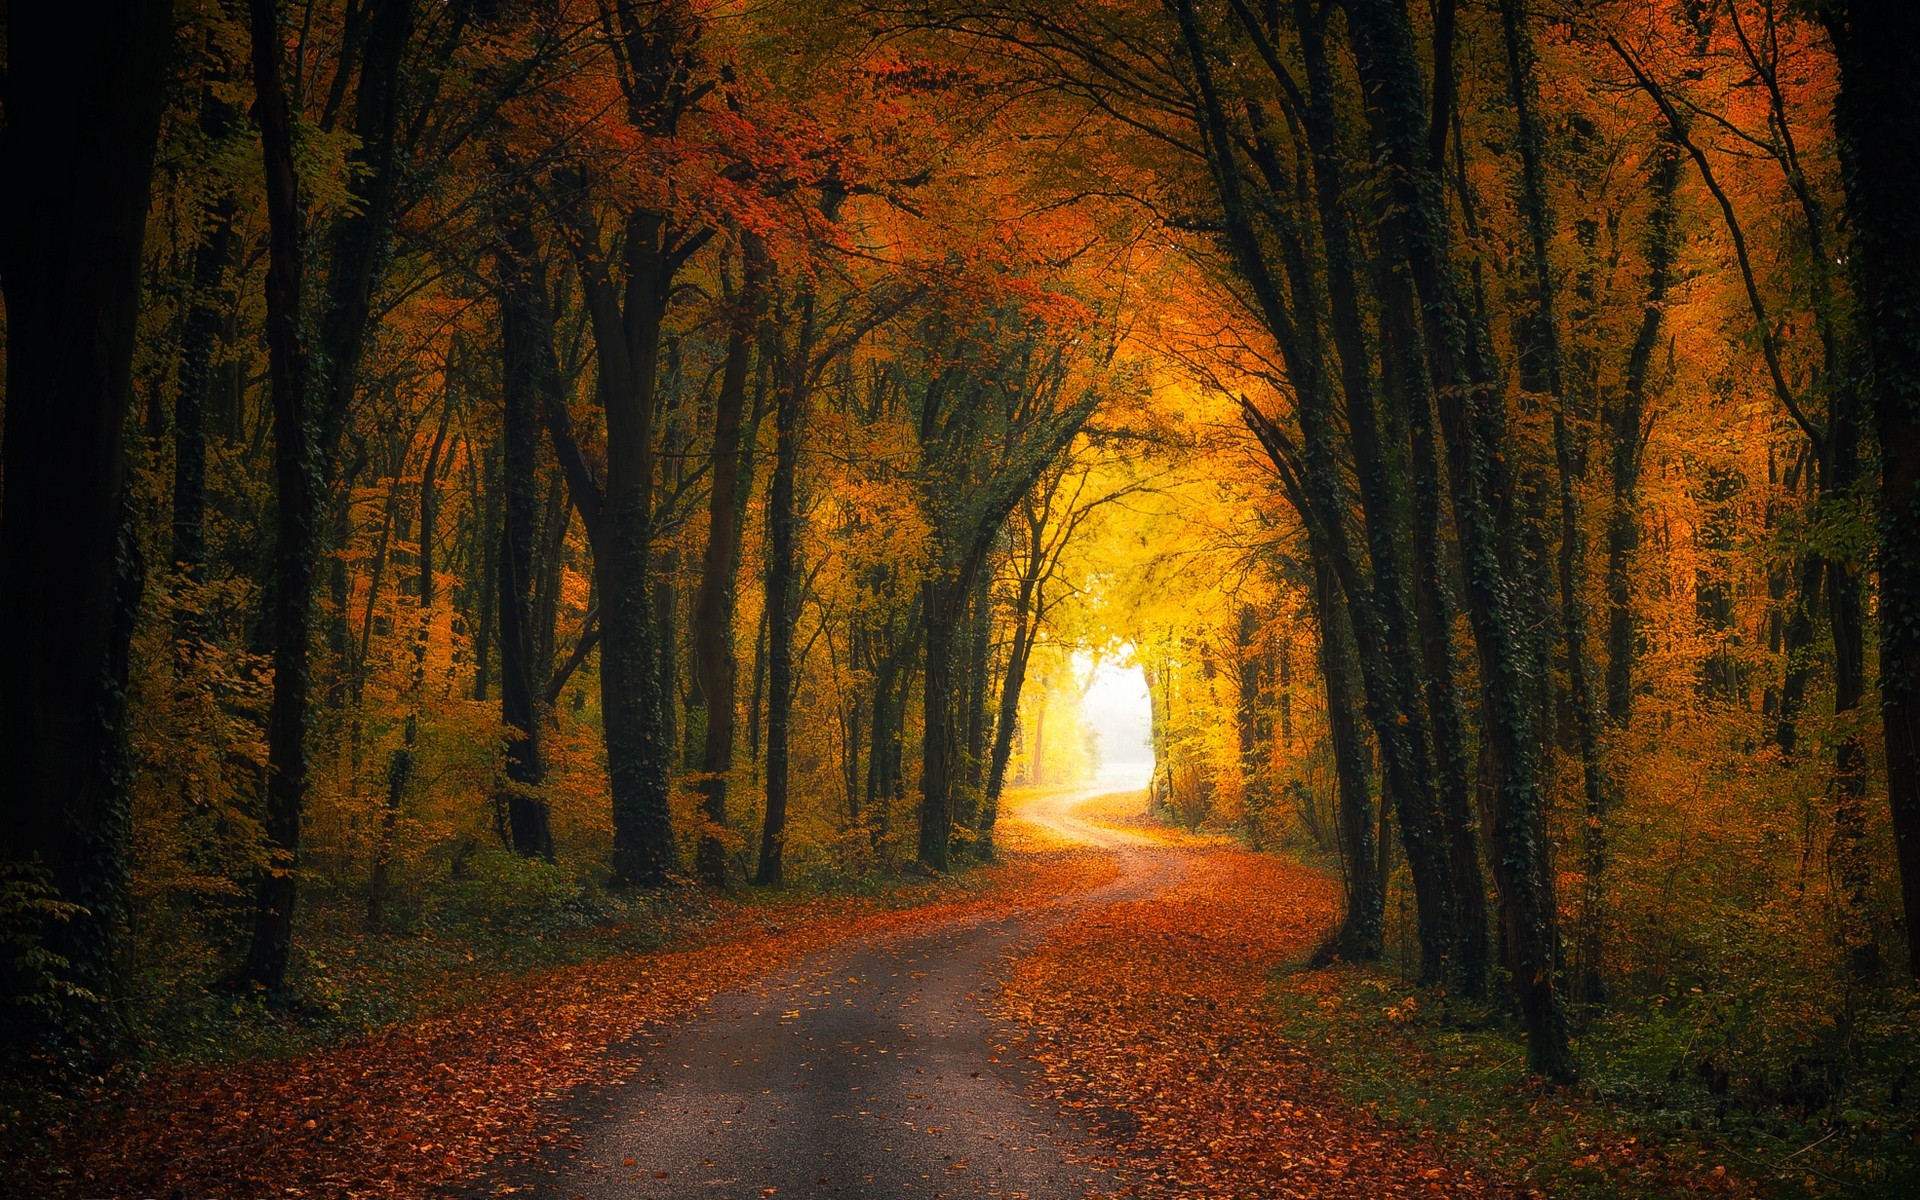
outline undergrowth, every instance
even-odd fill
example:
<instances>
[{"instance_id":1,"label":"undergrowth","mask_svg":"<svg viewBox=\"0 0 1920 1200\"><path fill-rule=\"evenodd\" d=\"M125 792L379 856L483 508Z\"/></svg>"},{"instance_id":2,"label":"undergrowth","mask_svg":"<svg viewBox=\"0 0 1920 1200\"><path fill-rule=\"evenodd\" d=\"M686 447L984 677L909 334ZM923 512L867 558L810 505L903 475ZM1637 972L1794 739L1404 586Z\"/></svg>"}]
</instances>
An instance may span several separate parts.
<instances>
[{"instance_id":1,"label":"undergrowth","mask_svg":"<svg viewBox=\"0 0 1920 1200\"><path fill-rule=\"evenodd\" d=\"M446 880L429 896L387 913L378 931L370 932L351 897L315 895L295 944L291 1005L270 1006L263 997L231 994L219 985L221 963L207 952L152 957L131 995L130 1015L148 1065L252 1060L290 1055L486 997L504 978L692 941L722 913L744 905L775 921L782 909L830 895L875 898L888 907L918 904L977 886L964 874L939 881L890 875L811 877L779 890L741 889L724 894L692 886L633 892L608 889L596 876L490 849L473 855L458 878Z\"/></svg>"},{"instance_id":2,"label":"undergrowth","mask_svg":"<svg viewBox=\"0 0 1920 1200\"><path fill-rule=\"evenodd\" d=\"M1728 1032L1713 1000L1697 989L1595 1018L1576 1041L1583 1077L1575 1087L1555 1087L1527 1077L1522 1031L1509 1017L1420 988L1383 969L1340 967L1283 973L1272 992L1275 1017L1288 1037L1313 1051L1345 1098L1402 1127L1431 1131L1453 1154L1495 1175L1567 1200L1651 1200L1686 1193L1804 1197L1882 1197L1920 1194L1920 1157L1913 1089L1891 1051L1910 1037L1911 1009L1889 999L1872 1019L1858 1021L1852 1068L1814 1084L1807 1059L1766 1070L1755 1056L1727 1057Z\"/></svg>"}]
</instances>

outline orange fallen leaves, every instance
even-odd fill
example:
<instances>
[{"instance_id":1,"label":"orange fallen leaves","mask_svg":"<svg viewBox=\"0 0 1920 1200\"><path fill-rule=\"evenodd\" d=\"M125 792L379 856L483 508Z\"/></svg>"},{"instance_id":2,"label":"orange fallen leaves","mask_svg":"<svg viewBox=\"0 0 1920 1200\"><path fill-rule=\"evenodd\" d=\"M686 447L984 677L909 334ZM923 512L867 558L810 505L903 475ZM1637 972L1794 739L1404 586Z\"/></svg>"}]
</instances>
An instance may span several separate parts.
<instances>
[{"instance_id":1,"label":"orange fallen leaves","mask_svg":"<svg viewBox=\"0 0 1920 1200\"><path fill-rule=\"evenodd\" d=\"M936 884L918 908L888 908L881 899L828 897L778 905L778 926L770 928L768 906L714 900L714 918L690 945L544 972L504 983L493 998L291 1060L161 1071L131 1090L97 1096L70 1120L45 1132L43 1164L58 1164L63 1177L26 1180L35 1193L96 1196L301 1197L415 1196L471 1176L498 1157L537 1153L572 1136L560 1099L582 1084L615 1084L640 1069L643 1050L621 1048L645 1028L842 940L877 939L986 911L1036 904L1102 882L1111 865L1084 853L1041 855L987 870L988 886L963 890Z\"/></svg>"},{"instance_id":2,"label":"orange fallen leaves","mask_svg":"<svg viewBox=\"0 0 1920 1200\"><path fill-rule=\"evenodd\" d=\"M1336 896L1329 880L1297 864L1174 835L1158 839L1185 862L1185 878L1156 898L1097 907L1058 931L1015 967L1000 998L1001 1015L1025 1027L1023 1050L1042 1067L1043 1089L1088 1118L1096 1133L1118 1145L1118 1164L1137 1180L1130 1190L1198 1197L1483 1197L1515 1193L1452 1166L1406 1133L1388 1128L1341 1105L1306 1055L1273 1031L1266 1000L1272 968L1303 953L1334 916Z\"/></svg>"}]
</instances>

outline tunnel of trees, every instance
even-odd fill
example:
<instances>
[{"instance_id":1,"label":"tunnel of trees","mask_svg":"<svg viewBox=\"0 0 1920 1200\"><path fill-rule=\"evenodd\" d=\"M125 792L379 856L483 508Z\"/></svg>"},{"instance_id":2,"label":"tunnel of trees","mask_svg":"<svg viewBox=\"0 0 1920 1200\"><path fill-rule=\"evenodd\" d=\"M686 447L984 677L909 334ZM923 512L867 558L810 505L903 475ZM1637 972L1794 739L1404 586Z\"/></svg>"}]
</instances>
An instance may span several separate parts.
<instances>
[{"instance_id":1,"label":"tunnel of trees","mask_svg":"<svg viewBox=\"0 0 1920 1200\"><path fill-rule=\"evenodd\" d=\"M1152 684L1157 804L1267 848L1318 848L1344 899L1318 961L1398 959L1423 982L1519 1015L1534 1073L1576 1078L1575 1034L1600 1010L1761 957L1820 975L1820 996L1873 994L1920 968L1920 155L1920 28L1898 2L1211 0L739 6L690 0L117 0L7 8L0 165L6 376L0 531L0 935L10 1054L70 1064L133 1056L158 997L180 987L294 1010L323 972L309 946L397 936L455 902L549 907L699 884L731 889L989 861L1003 790L1067 777L1086 755L1065 696L1085 655L1129 647Z\"/></svg>"}]
</instances>

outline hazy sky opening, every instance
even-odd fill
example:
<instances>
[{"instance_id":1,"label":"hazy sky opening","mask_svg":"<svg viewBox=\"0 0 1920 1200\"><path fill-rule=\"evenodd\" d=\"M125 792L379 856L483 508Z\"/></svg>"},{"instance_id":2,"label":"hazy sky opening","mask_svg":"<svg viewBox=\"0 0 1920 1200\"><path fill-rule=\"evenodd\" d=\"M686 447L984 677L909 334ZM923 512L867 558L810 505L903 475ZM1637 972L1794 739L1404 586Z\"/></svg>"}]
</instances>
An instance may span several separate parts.
<instances>
[{"instance_id":1,"label":"hazy sky opening","mask_svg":"<svg viewBox=\"0 0 1920 1200\"><path fill-rule=\"evenodd\" d=\"M1131 647L1126 648L1118 655L1080 663L1082 671L1091 666L1092 675L1082 701L1082 718L1097 736L1099 763L1097 781L1103 786L1117 788L1145 788L1152 775L1154 759L1151 743L1151 709L1145 676L1140 667L1131 664Z\"/></svg>"}]
</instances>

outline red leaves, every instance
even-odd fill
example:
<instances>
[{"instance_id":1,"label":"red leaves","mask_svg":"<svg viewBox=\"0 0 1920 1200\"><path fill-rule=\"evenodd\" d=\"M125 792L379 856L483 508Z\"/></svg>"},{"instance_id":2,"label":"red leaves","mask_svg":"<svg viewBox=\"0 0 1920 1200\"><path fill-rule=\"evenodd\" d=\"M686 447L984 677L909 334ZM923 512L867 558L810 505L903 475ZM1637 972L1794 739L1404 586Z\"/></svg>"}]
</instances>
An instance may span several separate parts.
<instances>
[{"instance_id":1,"label":"red leaves","mask_svg":"<svg viewBox=\"0 0 1920 1200\"><path fill-rule=\"evenodd\" d=\"M127 1092L100 1095L70 1122L48 1131L42 1169L63 1168L81 1195L187 1195L199 1197L419 1195L474 1174L497 1157L536 1152L567 1140L570 1129L554 1101L581 1085L615 1083L641 1066L634 1052L610 1051L655 1022L701 1004L718 991L741 987L789 961L845 938L874 938L991 909L1035 903L1078 887L1099 864L1058 856L928 886L916 895L922 907L889 909L899 898L817 898L778 906L778 929L768 926L768 905L715 901L712 921L677 949L566 968L504 983L494 998L295 1059L160 1072ZM44 1194L54 1187L44 1178L32 1184Z\"/></svg>"},{"instance_id":2,"label":"red leaves","mask_svg":"<svg viewBox=\"0 0 1920 1200\"><path fill-rule=\"evenodd\" d=\"M1498 1195L1501 1189L1440 1162L1408 1137L1341 1106L1302 1050L1276 1034L1265 1008L1269 974L1282 961L1301 956L1334 915L1334 891L1326 879L1294 863L1223 847L1166 854L1170 867L1185 863L1185 880L1157 898L1098 907L1054 935L1016 968L1001 999L1007 1015L1032 1028L1027 1050L1044 1068L1047 1090L1090 1116L1095 1131L1119 1143L1119 1165L1137 1178L1139 1191L1187 1196L1458 1197Z\"/></svg>"}]
</instances>

